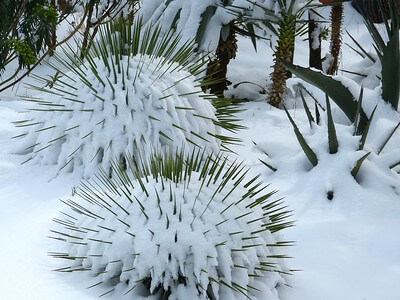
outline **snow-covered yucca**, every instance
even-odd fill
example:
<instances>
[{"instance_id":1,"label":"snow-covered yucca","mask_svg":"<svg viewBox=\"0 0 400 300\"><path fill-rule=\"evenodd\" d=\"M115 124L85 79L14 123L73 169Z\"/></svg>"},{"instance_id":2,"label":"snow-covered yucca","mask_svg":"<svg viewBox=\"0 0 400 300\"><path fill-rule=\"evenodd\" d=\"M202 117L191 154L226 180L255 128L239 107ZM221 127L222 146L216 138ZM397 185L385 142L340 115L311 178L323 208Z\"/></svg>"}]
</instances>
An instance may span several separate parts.
<instances>
[{"instance_id":1,"label":"snow-covered yucca","mask_svg":"<svg viewBox=\"0 0 400 300\"><path fill-rule=\"evenodd\" d=\"M113 163L114 176L110 179L104 172L94 180L83 183L72 198L62 201L67 206L60 218L55 219L56 224L51 237L61 242L61 246L51 256L69 261L57 270L64 272L87 271L98 278L91 287L103 285L107 294L113 292L127 295L131 299L263 299L278 299L277 287L285 282L281 274L286 272L281 259L286 257L278 252L289 242L277 241L276 233L292 224L287 218L289 213L283 210L281 199L271 200L274 191L268 192L265 185L255 177L250 180L246 175L249 171L243 164L231 163L221 153L217 156L198 150L187 156L182 152L173 154L157 155L148 163L128 159L127 171Z\"/></svg>"},{"instance_id":2,"label":"snow-covered yucca","mask_svg":"<svg viewBox=\"0 0 400 300\"><path fill-rule=\"evenodd\" d=\"M71 49L64 50L65 59L55 57L56 63L51 65L56 71L55 77L49 78L37 77L39 85L30 87L39 94L23 98L32 103L23 120L16 122L21 131L16 137L23 141L19 151L28 155L28 160L41 164L58 166L58 171L63 170L71 171L83 165L85 178L93 173L94 168L100 163L106 169L112 159L120 157L125 152L135 153L136 149L149 153L151 148L159 149L184 146L187 150L197 146L218 152L222 143L235 140L222 137L220 126L232 130L236 128L227 116L229 109L216 111L211 102L216 99L202 92L200 82L207 83L200 75L204 69L204 62L201 57L194 55L191 41L178 47L179 40L170 34L162 35L160 27L143 30L140 19L132 26L126 21L112 22L101 27L98 40L93 43L84 60L80 59Z\"/></svg>"}]
</instances>

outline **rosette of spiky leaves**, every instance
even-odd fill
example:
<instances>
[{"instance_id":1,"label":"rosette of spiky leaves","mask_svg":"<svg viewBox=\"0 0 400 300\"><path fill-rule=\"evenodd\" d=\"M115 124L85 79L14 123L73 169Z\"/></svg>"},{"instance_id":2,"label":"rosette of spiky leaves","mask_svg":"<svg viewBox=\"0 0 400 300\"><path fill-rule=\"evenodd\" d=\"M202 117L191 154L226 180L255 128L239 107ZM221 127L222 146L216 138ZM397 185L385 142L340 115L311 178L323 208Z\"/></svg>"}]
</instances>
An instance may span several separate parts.
<instances>
[{"instance_id":1,"label":"rosette of spiky leaves","mask_svg":"<svg viewBox=\"0 0 400 300\"><path fill-rule=\"evenodd\" d=\"M246 176L248 169L241 163L230 163L224 155L208 155L203 151L195 151L190 155L180 152L154 156L149 163L127 158L128 168L113 165L114 175L111 179L105 171L94 180L88 181L75 190L75 197L61 201L67 206L60 218L54 219L56 228L52 229L51 237L61 242L61 246L51 256L68 261L67 265L61 264L58 272L90 271L97 278L90 287L103 286L106 294L113 292L124 293L134 300L139 296L147 296L151 299L246 299L278 299L276 287L284 282L282 275L291 272L285 268L281 259L286 258L279 250L291 243L277 240L276 233L292 225L280 199L270 200L275 191L267 191L267 187L257 176L251 179Z\"/></svg>"},{"instance_id":2,"label":"rosette of spiky leaves","mask_svg":"<svg viewBox=\"0 0 400 300\"><path fill-rule=\"evenodd\" d=\"M202 93L201 82L209 82L200 76L206 66L202 57L193 54L193 43L189 42L178 48L179 39L174 38L172 34L162 35L160 27L143 29L140 19L132 26L126 21L120 20L119 23L111 22L101 27L98 40L93 43L84 61L72 53L72 49L64 49L65 59L55 56L57 63L49 65L56 70L55 77L49 78L36 76L40 85L30 85L38 94L31 97L22 97L31 104L23 120L15 122L22 132L15 137L21 140L20 151L28 155L27 161L43 164L56 164L59 170L71 171L83 165L85 178L90 176L97 165L101 164L106 170L112 159L120 157L125 151L135 155L138 150L148 154L152 148L160 149L174 147L184 147L188 150L194 147L207 148L211 151L219 151L219 147L238 140L221 135L221 127L233 131L240 127L232 122L232 108L224 108L219 102L217 111L211 103L215 97Z\"/></svg>"},{"instance_id":3,"label":"rosette of spiky leaves","mask_svg":"<svg viewBox=\"0 0 400 300\"><path fill-rule=\"evenodd\" d=\"M342 157L349 156L354 156L358 157L352 163L350 174L357 180L357 176L363 164L371 155L374 156L373 161L376 165L385 165L384 169L388 170L393 169L399 166L398 160L394 151L381 155L386 146L391 140L400 126L400 122L385 132L385 138L378 147L366 144L377 107L376 105L374 109L364 124L362 118L362 104L364 91L362 87L358 99L356 116L352 126L347 126L343 125L341 130L344 136L348 136L351 131L355 142L353 148L347 148L340 153L339 159L347 160ZM337 125L334 120L329 97L330 96L326 95L326 124L320 124L320 115L318 105L315 106L316 117L313 117L302 92L300 92L305 111L311 128L321 130L324 126L327 131L328 150L329 154L336 154L339 152L341 136L337 134ZM285 111L294 130L294 132L303 152L313 167L317 167L319 163L319 156L329 157L319 151L318 156L316 150L311 147L288 111L284 106ZM278 169L273 167L268 163L261 160L264 165L273 171ZM380 162L376 164L383 156L387 156L382 159L383 163Z\"/></svg>"}]
</instances>

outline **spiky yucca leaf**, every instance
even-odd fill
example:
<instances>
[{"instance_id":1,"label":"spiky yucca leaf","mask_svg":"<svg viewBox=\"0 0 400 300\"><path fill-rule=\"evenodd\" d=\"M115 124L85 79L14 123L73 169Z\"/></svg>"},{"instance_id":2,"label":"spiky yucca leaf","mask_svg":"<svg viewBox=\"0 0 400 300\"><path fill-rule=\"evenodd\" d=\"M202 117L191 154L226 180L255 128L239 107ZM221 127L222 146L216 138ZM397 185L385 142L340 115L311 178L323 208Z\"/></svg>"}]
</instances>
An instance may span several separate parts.
<instances>
[{"instance_id":1,"label":"spiky yucca leaf","mask_svg":"<svg viewBox=\"0 0 400 300\"><path fill-rule=\"evenodd\" d=\"M288 111L284 105L284 109L294 130L297 139L303 151L314 168L318 163L318 158L317 156L311 147L310 147L302 134L296 124Z\"/></svg>"},{"instance_id":2,"label":"spiky yucca leaf","mask_svg":"<svg viewBox=\"0 0 400 300\"><path fill-rule=\"evenodd\" d=\"M357 125L360 131L362 132L366 126L368 118L361 106L359 109L358 101L344 84L337 80L320 72L307 68L302 67L283 60L281 60L282 64L289 70L299 77L317 87L327 94L347 116L351 122L355 122L357 118Z\"/></svg>"},{"instance_id":3,"label":"spiky yucca leaf","mask_svg":"<svg viewBox=\"0 0 400 300\"><path fill-rule=\"evenodd\" d=\"M24 120L30 120L17 125L22 131L17 137L22 140L21 152L26 152L29 160L42 164L56 164L59 170L73 170L83 164L85 177L90 176L98 163L107 169L111 160L126 152L134 154L136 149L149 153L151 148L199 147L217 151L227 143L236 142L236 139L226 137L221 134L221 127L234 131L240 127L232 123L230 109L219 108L217 112L212 103L215 97L202 93L200 82L204 79L197 77L204 71L205 63L202 58L193 54L193 43L188 42L178 47L179 38L175 38L172 33L162 34L159 27L144 30L140 20L132 26L127 21L111 22L101 27L98 40L92 43L90 50L83 61L70 49L64 49L64 54L67 58L56 57L57 63L52 66L57 72L53 79L36 76L40 84L30 87L39 92L36 96L23 98L32 103Z\"/></svg>"},{"instance_id":4,"label":"spiky yucca leaf","mask_svg":"<svg viewBox=\"0 0 400 300\"><path fill-rule=\"evenodd\" d=\"M289 244L277 241L275 233L293 224L287 218L289 213L282 207L282 200L270 200L275 191L267 191L265 185L255 177L250 180L246 176L248 169L241 163L230 163L224 155L208 155L203 151L194 151L188 156L183 152L155 155L150 162L128 159L128 171L113 163L114 175L111 179L104 173L95 180L83 183L76 192L76 196L63 201L67 207L60 218L55 219L56 226L51 235L65 247L49 254L56 258L65 259L68 263L58 270L64 272L87 270L99 278L93 286L103 284L126 294L132 299L144 294L154 299L254 299L253 295L272 295L277 285L284 282L281 274L286 272L279 259L287 257L280 253L281 246Z\"/></svg>"},{"instance_id":5,"label":"spiky yucca leaf","mask_svg":"<svg viewBox=\"0 0 400 300\"><path fill-rule=\"evenodd\" d=\"M327 94L326 96L327 118L328 136L329 154L334 154L338 152L339 143L338 140L336 132L335 124L333 118L333 116L330 104L329 96Z\"/></svg>"}]
</instances>

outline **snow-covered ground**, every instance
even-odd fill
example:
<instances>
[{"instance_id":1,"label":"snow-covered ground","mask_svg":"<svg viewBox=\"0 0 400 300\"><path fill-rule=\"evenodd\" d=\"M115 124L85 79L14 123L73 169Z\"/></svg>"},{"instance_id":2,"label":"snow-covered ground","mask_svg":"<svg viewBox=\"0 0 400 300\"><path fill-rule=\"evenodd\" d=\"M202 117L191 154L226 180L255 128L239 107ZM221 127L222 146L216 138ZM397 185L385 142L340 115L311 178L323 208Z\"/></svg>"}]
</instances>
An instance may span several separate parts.
<instances>
[{"instance_id":1,"label":"snow-covered ground","mask_svg":"<svg viewBox=\"0 0 400 300\"><path fill-rule=\"evenodd\" d=\"M273 189L279 190L277 197L284 197L292 212L297 225L282 232L285 239L295 241L296 245L287 249L288 254L294 258L287 260L289 267L300 270L288 278L288 286L281 289L281 300L319 300L323 299L358 300L395 300L400 298L400 180L396 173L384 167L397 157L400 162L400 131L391 139L381 156L372 155L364 164L356 180L349 174L355 162L361 155L352 150L357 142L350 133L350 127L337 108L333 108L335 117L338 122L339 152L333 155L327 153L326 126L309 128L308 121L300 101L289 104L291 114L321 160L316 167L312 168L299 145L284 111L272 108L262 101L243 104L246 110L239 115L248 129L238 133L244 144L233 148L251 168L254 174L261 173L266 182L270 182ZM16 131L11 122L19 119L19 112L23 107L14 95L24 93L21 85L18 91L10 90L0 96L0 299L11 300L60 299L95 299L104 292L101 287L94 289L86 289L91 283L91 278L84 274L62 274L52 271L55 267L54 259L47 256L47 252L52 250L53 241L47 238L52 220L63 207L59 200L70 195L73 186L79 184L79 176L72 174L63 174L53 179L53 167L41 167L19 164L26 158L13 154L13 137ZM258 52L254 52L251 41L239 37L239 52L229 69L229 78L234 84L244 81L252 81L261 86L265 86L272 60L272 51L267 44L259 43ZM400 116L384 105L380 105L367 142L367 149L376 150L390 131L400 120ZM373 46L361 19L350 6L346 6L345 28L372 52ZM344 44L342 69L350 69L360 62L360 58ZM242 98L263 98L257 92L261 89L254 85L242 84L235 94ZM305 41L297 41L295 63L306 65L307 49ZM366 110L369 114L376 102L373 91L367 91ZM278 169L275 173L265 167L258 159L266 161ZM122 299L122 294L111 294L108 299ZM47 70L44 66L36 71L43 74ZM327 199L328 192L333 192L333 199ZM344 34L344 41L352 44L349 38ZM294 84L299 80L291 79L288 84ZM328 45L324 43L325 52Z\"/></svg>"}]
</instances>

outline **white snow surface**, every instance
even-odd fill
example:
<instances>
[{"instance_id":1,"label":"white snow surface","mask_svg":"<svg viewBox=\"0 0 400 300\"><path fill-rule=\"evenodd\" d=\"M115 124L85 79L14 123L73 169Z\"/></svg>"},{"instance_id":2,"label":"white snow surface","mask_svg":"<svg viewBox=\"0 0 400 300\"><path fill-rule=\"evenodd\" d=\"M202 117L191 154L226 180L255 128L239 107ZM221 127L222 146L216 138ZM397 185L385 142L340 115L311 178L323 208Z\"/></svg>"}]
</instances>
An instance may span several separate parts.
<instances>
[{"instance_id":1,"label":"white snow surface","mask_svg":"<svg viewBox=\"0 0 400 300\"><path fill-rule=\"evenodd\" d=\"M294 258L286 262L293 268L301 270L288 279L289 287L282 289L279 295L282 300L319 300L323 299L342 300L396 300L400 298L400 233L400 217L399 178L396 172L388 170L387 165L398 161L400 143L399 132L392 138L380 155L376 154L388 134L400 120L399 115L379 100L379 86L372 76L370 84L365 86L364 108L369 116L376 103L380 101L367 142L366 151L374 151L362 166L356 181L349 173L360 154L354 151L357 141L351 134L351 126L340 111L332 103L340 144L338 154L330 155L327 150L325 118L323 112L321 125L310 128L300 100L288 100L289 110L309 143L316 150L320 163L313 169L300 147L284 112L273 108L261 101L244 104L247 110L240 115L248 129L239 133L244 145L233 148L252 169L252 174L262 173L262 178L276 189L293 211L296 225L282 233L285 239L296 241L296 246L286 250ZM72 186L79 184L80 176L73 174L63 174L52 180L52 171L46 167L19 165L24 160L21 156L13 154L11 137L17 133L11 122L20 119L19 112L23 106L15 98L16 90L11 90L0 94L0 201L0 232L2 237L0 251L0 298L10 300L42 300L97 299L101 289L85 289L92 283L85 274L59 274L50 270L57 268L54 260L46 255L53 248L54 242L46 238L51 227L51 218L58 216L63 206L58 199L70 197ZM262 87L245 83L228 93L239 95L243 98L266 98L258 93L268 80L272 58L272 52L268 44L260 42L257 54L252 48L251 41L239 38L239 54L229 67L229 78L234 84L245 81L253 81ZM368 51L373 52L372 42L360 18L350 6L346 4L344 27L366 47ZM344 45L341 69L352 70L365 67L369 74L379 74L379 65L365 65L365 61ZM295 62L307 66L307 43L299 39L296 44ZM259 158L279 168L277 172L272 172L259 162ZM323 95L317 90L307 86L319 99L324 99ZM120 294L110 294L107 299L123 299ZM328 191L333 191L333 200L327 200ZM48 69L40 66L39 71L46 75ZM327 51L329 45L323 41L323 51ZM356 91L360 78L352 83ZM299 79L291 79L289 85L297 83ZM344 41L354 45L345 34ZM18 93L25 89L20 85ZM308 97L309 104L314 103ZM356 78L343 73L347 77Z\"/></svg>"}]
</instances>

